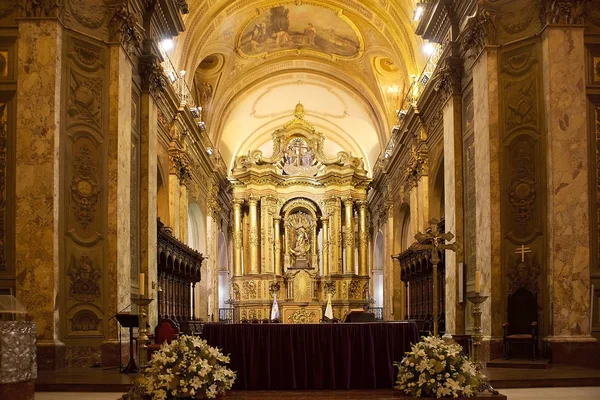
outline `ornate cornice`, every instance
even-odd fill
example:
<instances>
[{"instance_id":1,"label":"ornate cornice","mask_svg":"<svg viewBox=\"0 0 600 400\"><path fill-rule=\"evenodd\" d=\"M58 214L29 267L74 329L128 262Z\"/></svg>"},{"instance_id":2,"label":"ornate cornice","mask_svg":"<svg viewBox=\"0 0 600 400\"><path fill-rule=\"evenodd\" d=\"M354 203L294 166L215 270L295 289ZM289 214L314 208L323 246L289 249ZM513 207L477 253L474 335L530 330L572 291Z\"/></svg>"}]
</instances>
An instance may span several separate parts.
<instances>
[{"instance_id":1,"label":"ornate cornice","mask_svg":"<svg viewBox=\"0 0 600 400\"><path fill-rule=\"evenodd\" d=\"M497 7L487 0L479 0L475 14L467 18L465 27L460 34L459 39L463 54L468 58L476 58L483 50L488 45L492 45L496 44L496 37L497 33L496 22L496 17Z\"/></svg>"},{"instance_id":2,"label":"ornate cornice","mask_svg":"<svg viewBox=\"0 0 600 400\"><path fill-rule=\"evenodd\" d=\"M129 9L129 3L126 2L114 8L114 12L109 24L109 30L110 40L116 42L120 42L124 49L130 54L134 53L136 49L141 48L144 30L139 22L138 15Z\"/></svg>"},{"instance_id":3,"label":"ornate cornice","mask_svg":"<svg viewBox=\"0 0 600 400\"><path fill-rule=\"evenodd\" d=\"M441 61L436 71L436 80L434 86L434 90L439 93L443 104L451 95L460 93L461 87L461 61L456 57L448 56Z\"/></svg>"},{"instance_id":4,"label":"ornate cornice","mask_svg":"<svg viewBox=\"0 0 600 400\"><path fill-rule=\"evenodd\" d=\"M165 90L167 86L167 79L164 73L164 71L158 59L155 55L150 54L143 56L140 65L140 71L142 79L142 90L150 92L153 96L160 96Z\"/></svg>"},{"instance_id":5,"label":"ornate cornice","mask_svg":"<svg viewBox=\"0 0 600 400\"><path fill-rule=\"evenodd\" d=\"M19 9L20 8L19 17L24 18L59 18L60 11L63 6L62 0L20 0Z\"/></svg>"},{"instance_id":6,"label":"ornate cornice","mask_svg":"<svg viewBox=\"0 0 600 400\"><path fill-rule=\"evenodd\" d=\"M581 25L585 24L585 7L589 0L542 0L540 4L540 17L542 24L566 24Z\"/></svg>"}]
</instances>

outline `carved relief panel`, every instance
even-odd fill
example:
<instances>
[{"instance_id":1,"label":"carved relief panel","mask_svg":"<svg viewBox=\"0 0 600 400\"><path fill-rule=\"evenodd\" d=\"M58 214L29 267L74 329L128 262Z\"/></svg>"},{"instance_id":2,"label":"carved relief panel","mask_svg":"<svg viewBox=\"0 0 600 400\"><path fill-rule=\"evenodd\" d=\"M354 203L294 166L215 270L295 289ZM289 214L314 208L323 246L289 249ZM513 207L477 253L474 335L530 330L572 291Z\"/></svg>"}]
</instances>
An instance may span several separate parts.
<instances>
[{"instance_id":1,"label":"carved relief panel","mask_svg":"<svg viewBox=\"0 0 600 400\"><path fill-rule=\"evenodd\" d=\"M528 41L518 47L501 52L499 58L500 75L499 80L500 101L501 153L500 166L502 235L504 239L502 261L504 274L507 278L505 290L509 293L523 286L536 293L543 287L541 280L543 268L537 260L545 260L545 245L541 236L544 232L546 175L545 152L541 49L541 41ZM544 301L540 296L538 302L542 305ZM521 249L521 255L517 255L518 249Z\"/></svg>"},{"instance_id":2,"label":"carved relief panel","mask_svg":"<svg viewBox=\"0 0 600 400\"><path fill-rule=\"evenodd\" d=\"M106 201L107 175L106 166L107 150L105 134L108 127L107 118L108 83L107 74L108 55L105 48L70 35L66 40L65 66L63 76L66 82L64 94L66 103L63 129L65 161L64 184L64 210L65 254L61 286L66 294L62 305L66 323L66 338L102 337L104 314L103 306L106 289L104 279L106 222L107 205Z\"/></svg>"}]
</instances>

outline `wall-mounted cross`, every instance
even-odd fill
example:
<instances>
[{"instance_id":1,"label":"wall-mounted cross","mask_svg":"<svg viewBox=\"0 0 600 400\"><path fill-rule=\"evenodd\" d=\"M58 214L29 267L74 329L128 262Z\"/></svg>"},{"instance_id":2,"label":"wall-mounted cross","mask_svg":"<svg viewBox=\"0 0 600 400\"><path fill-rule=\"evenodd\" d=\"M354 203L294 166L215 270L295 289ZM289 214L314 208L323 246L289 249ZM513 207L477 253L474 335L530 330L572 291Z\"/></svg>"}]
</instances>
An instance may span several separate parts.
<instances>
[{"instance_id":1,"label":"wall-mounted cross","mask_svg":"<svg viewBox=\"0 0 600 400\"><path fill-rule=\"evenodd\" d=\"M521 255L521 262L525 262L525 258L524 258L526 253L531 253L532 251L530 248L526 247L523 245L521 245L521 247L516 249L515 253Z\"/></svg>"}]
</instances>

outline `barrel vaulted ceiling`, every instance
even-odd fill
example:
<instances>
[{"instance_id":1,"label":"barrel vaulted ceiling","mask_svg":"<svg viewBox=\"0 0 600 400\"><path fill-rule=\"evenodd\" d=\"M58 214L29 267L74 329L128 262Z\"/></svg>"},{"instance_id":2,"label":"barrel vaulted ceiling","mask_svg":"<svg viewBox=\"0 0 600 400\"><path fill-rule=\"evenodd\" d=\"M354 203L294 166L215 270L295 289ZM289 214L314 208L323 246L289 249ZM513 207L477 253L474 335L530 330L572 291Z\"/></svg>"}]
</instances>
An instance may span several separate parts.
<instances>
[{"instance_id":1,"label":"barrel vaulted ceiling","mask_svg":"<svg viewBox=\"0 0 600 400\"><path fill-rule=\"evenodd\" d=\"M411 75L417 74L424 62L421 46L414 34L413 16L415 0L380 0L270 1L188 0L191 12L186 17L186 31L175 40L176 46L169 56L175 64L187 71L186 80L202 106L208 132L227 164L231 167L234 157L253 149L262 149L267 156L271 151L271 133L293 118L293 108L299 101L306 107L306 120L327 136L326 149L333 154L343 149L363 158L369 172L387 142L396 119L395 112L410 84Z\"/></svg>"}]
</instances>

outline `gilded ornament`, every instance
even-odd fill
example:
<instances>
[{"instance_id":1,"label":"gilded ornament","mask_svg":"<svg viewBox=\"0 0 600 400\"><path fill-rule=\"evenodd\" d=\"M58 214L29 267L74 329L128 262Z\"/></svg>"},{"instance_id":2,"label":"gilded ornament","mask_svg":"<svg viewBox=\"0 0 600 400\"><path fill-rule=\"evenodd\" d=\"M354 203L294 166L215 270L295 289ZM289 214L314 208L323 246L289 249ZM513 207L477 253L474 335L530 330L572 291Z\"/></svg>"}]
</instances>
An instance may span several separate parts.
<instances>
[{"instance_id":1,"label":"gilded ornament","mask_svg":"<svg viewBox=\"0 0 600 400\"><path fill-rule=\"evenodd\" d=\"M296 324L305 324L317 322L316 317L315 311L307 312L305 308L300 308L292 314L293 315L288 316L288 322Z\"/></svg>"},{"instance_id":2,"label":"gilded ornament","mask_svg":"<svg viewBox=\"0 0 600 400\"><path fill-rule=\"evenodd\" d=\"M142 88L147 91L156 96L161 94L167 88L167 80L163 68L156 57L152 55L148 55L143 57L140 64L142 80Z\"/></svg>"},{"instance_id":3,"label":"gilded ornament","mask_svg":"<svg viewBox=\"0 0 600 400\"><path fill-rule=\"evenodd\" d=\"M123 47L129 54L133 53L136 48L140 48L143 40L143 34L144 30L139 21L138 15L130 10L128 2L115 8L113 15L109 23L109 32L111 40L120 42Z\"/></svg>"},{"instance_id":4,"label":"gilded ornament","mask_svg":"<svg viewBox=\"0 0 600 400\"><path fill-rule=\"evenodd\" d=\"M541 11L540 15L543 23L556 24L577 24L581 25L585 24L585 7L589 0L541 0Z\"/></svg>"}]
</instances>

